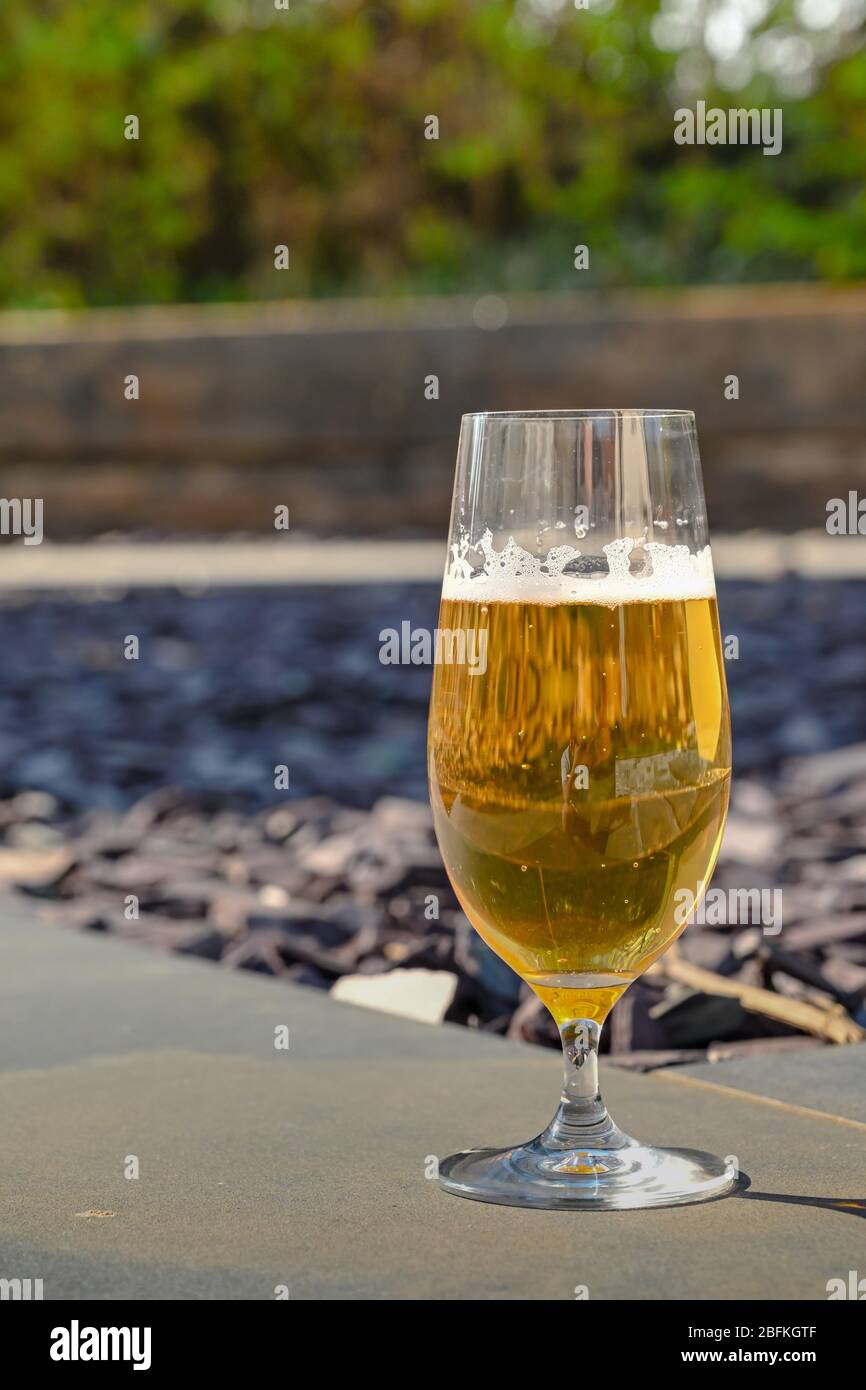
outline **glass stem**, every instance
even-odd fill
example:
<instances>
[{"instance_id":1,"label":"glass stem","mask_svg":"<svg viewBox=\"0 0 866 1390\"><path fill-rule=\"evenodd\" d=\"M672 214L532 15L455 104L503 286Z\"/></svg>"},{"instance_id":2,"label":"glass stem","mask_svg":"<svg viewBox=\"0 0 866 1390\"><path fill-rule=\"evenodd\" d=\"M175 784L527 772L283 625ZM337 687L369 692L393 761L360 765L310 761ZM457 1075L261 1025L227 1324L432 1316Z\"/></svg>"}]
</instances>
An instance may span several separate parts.
<instances>
[{"instance_id":1,"label":"glass stem","mask_svg":"<svg viewBox=\"0 0 866 1390\"><path fill-rule=\"evenodd\" d=\"M568 1021L560 1026L564 1063L564 1084L559 1106L543 1137L545 1144L562 1149L592 1149L621 1147L624 1137L610 1118L599 1091L598 1078L598 1052L601 1030L599 1023L593 1020L578 1019Z\"/></svg>"}]
</instances>

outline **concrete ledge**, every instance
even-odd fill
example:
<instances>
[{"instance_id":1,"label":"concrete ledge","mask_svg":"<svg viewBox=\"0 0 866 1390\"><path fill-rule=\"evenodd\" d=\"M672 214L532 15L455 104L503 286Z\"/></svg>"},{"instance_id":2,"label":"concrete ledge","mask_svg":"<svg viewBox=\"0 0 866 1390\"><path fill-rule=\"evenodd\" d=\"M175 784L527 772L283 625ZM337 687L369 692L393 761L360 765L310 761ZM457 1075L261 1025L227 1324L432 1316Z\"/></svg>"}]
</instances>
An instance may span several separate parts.
<instances>
[{"instance_id":1,"label":"concrete ledge","mask_svg":"<svg viewBox=\"0 0 866 1390\"><path fill-rule=\"evenodd\" d=\"M0 1274L43 1279L47 1299L273 1299L276 1285L288 1284L292 1299L572 1299L576 1285L588 1284L591 1298L825 1299L827 1280L862 1264L863 1150L866 1127L809 1117L734 1091L729 1095L604 1069L606 1094L621 1123L650 1140L703 1146L737 1156L753 1183L747 1194L702 1207L584 1216L489 1207L448 1197L424 1177L426 1159L477 1142L508 1143L534 1133L549 1117L559 1088L557 1056L448 1027L430 1028L332 1003L319 994L37 925L6 912L0 935L0 1104L4 1118L1 1134ZM290 1051L274 1051L274 1027L291 1029ZM123 1177L129 1154L141 1164L137 1181Z\"/></svg>"},{"instance_id":2,"label":"concrete ledge","mask_svg":"<svg viewBox=\"0 0 866 1390\"><path fill-rule=\"evenodd\" d=\"M416 582L440 585L447 549L442 541L384 541L304 540L261 541L51 544L29 547L19 544L0 548L0 590L120 589L156 587L207 587ZM715 537L712 549L717 579L773 580L790 573L806 577L833 579L866 578L866 540L831 537L818 531L789 537L764 533Z\"/></svg>"}]
</instances>

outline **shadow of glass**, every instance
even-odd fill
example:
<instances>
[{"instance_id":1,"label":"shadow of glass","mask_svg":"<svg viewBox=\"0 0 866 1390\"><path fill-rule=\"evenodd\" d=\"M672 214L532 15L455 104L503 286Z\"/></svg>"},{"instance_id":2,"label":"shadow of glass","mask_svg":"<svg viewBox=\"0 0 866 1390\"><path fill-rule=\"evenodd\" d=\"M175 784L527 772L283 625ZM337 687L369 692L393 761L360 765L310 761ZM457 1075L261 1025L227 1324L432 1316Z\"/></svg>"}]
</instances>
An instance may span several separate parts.
<instances>
[{"instance_id":1,"label":"shadow of glass","mask_svg":"<svg viewBox=\"0 0 866 1390\"><path fill-rule=\"evenodd\" d=\"M822 1197L757 1191L753 1189L748 1175L741 1173L738 1180L738 1186L730 1195L749 1200L771 1202L810 1207L866 1218L866 1198L842 1197Z\"/></svg>"}]
</instances>

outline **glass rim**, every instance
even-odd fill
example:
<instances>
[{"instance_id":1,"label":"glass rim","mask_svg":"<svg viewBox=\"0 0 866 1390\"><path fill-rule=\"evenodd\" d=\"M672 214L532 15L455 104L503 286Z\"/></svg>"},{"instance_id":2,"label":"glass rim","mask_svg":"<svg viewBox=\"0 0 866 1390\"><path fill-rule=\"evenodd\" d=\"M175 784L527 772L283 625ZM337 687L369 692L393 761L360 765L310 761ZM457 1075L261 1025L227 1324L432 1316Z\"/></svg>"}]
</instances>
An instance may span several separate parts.
<instances>
[{"instance_id":1,"label":"glass rim","mask_svg":"<svg viewBox=\"0 0 866 1390\"><path fill-rule=\"evenodd\" d=\"M644 418L694 418L694 410L667 408L600 408L574 410L566 409L513 411L481 411L464 413L461 418L465 420L572 420L613 419L633 417Z\"/></svg>"}]
</instances>

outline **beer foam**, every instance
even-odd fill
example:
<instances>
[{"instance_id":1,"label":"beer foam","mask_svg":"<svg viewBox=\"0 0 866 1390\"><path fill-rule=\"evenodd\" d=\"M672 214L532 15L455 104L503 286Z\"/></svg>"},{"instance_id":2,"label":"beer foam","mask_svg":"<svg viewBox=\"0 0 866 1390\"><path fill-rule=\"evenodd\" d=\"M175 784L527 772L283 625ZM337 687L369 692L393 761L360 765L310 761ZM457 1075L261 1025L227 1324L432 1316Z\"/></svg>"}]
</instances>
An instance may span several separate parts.
<instances>
[{"instance_id":1,"label":"beer foam","mask_svg":"<svg viewBox=\"0 0 866 1390\"><path fill-rule=\"evenodd\" d=\"M570 545L553 546L543 558L533 555L510 538L499 552L494 547L492 534L488 528L476 547L463 540L452 545L443 585L443 598L452 601L567 603L592 603L610 606L636 602L671 601L716 597L710 545L693 554L687 546L648 542L639 547L649 560L649 567L635 574L631 567L632 552L639 543L628 537L615 540L601 547L609 568L606 573L589 573L572 567L581 560L581 551ZM470 563L469 554L483 555L483 565Z\"/></svg>"}]
</instances>

